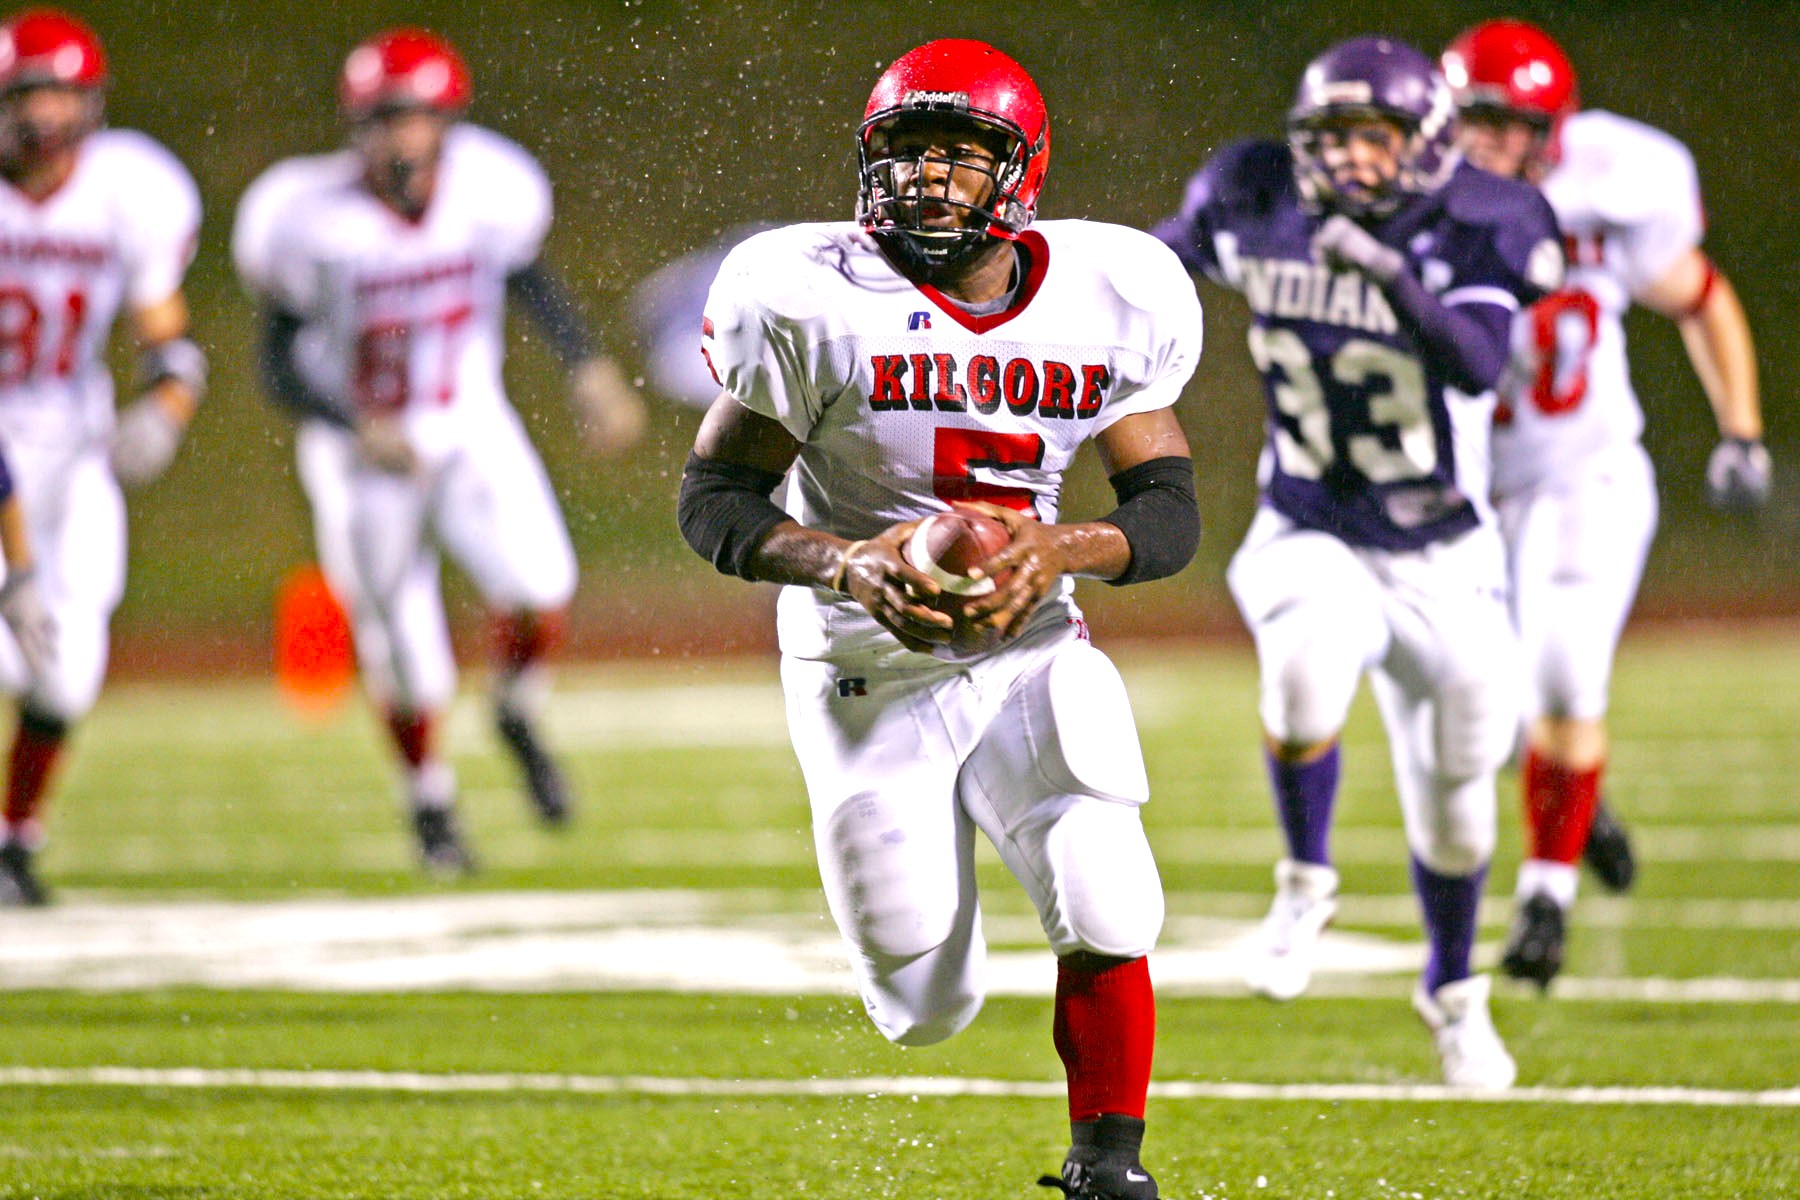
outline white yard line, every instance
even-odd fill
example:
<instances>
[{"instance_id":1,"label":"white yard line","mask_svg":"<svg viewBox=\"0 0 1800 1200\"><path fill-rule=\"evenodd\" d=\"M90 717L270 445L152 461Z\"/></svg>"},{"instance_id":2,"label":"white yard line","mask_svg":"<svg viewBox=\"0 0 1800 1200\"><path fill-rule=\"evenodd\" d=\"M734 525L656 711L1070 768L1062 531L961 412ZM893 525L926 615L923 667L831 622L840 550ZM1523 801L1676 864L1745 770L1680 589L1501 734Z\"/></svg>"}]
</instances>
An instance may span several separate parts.
<instances>
[{"instance_id":1,"label":"white yard line","mask_svg":"<svg viewBox=\"0 0 1800 1200\"><path fill-rule=\"evenodd\" d=\"M1780 932L1800 929L1800 899L1641 899L1607 896L1595 886L1581 894L1574 921L1579 928L1606 929ZM1171 912L1165 929L1175 929L1187 916L1244 918L1259 917L1268 910L1270 894L1266 892L1207 892L1170 895ZM1410 894L1362 894L1340 893L1338 923L1351 926L1413 927L1419 920L1418 900ZM1485 928L1504 928L1512 920L1513 900L1509 895L1489 895L1483 902L1479 918Z\"/></svg>"},{"instance_id":2,"label":"white yard line","mask_svg":"<svg viewBox=\"0 0 1800 1200\"><path fill-rule=\"evenodd\" d=\"M113 991L179 986L354 992L470 990L496 992L640 990L777 995L851 993L852 983L838 936L812 893L644 890L604 892L489 892L369 899L315 898L272 902L184 901L112 903L73 898L45 911L0 910L0 991L32 988ZM1211 911L1172 914L1151 964L1164 994L1241 995L1247 951L1266 897L1205 897ZM1394 996L1421 962L1419 938L1333 930L1321 941L1315 986L1321 994ZM1800 1004L1800 979L1718 979L1564 978L1555 985L1561 998L1674 1002ZM1056 974L1033 917L996 912L984 921L994 947L987 964L987 990L994 995L1045 996ZM1346 903L1345 920L1410 928L1416 920L1410 897L1367 897ZM1705 912L1722 929L1756 913L1723 904ZM1792 906L1761 914L1763 927L1792 928ZM1496 955L1491 942L1480 949L1484 961Z\"/></svg>"},{"instance_id":3,"label":"white yard line","mask_svg":"<svg viewBox=\"0 0 1800 1200\"><path fill-rule=\"evenodd\" d=\"M1639 823L1632 828L1632 839L1639 858L1649 864L1743 862L1776 863L1800 862L1800 824L1783 822L1734 825L1670 825ZM1159 862L1194 864L1240 864L1246 861L1273 860L1283 853L1279 832L1272 825L1260 828L1151 830L1152 845ZM1406 847L1401 829L1394 825L1340 825L1332 830L1332 856L1337 865L1386 865L1401 861Z\"/></svg>"},{"instance_id":4,"label":"white yard line","mask_svg":"<svg viewBox=\"0 0 1800 1200\"><path fill-rule=\"evenodd\" d=\"M810 866L814 860L812 839L804 828L787 829L629 829L609 836L607 851L611 860L629 866ZM1640 825L1632 832L1637 852L1644 861L1655 864L1740 862L1800 863L1800 823L1759 823L1746 825L1696 826ZM1152 830L1151 841L1158 861L1165 865L1237 865L1247 862L1272 862L1284 852L1279 833L1271 826L1265 828ZM1406 852L1403 834L1397 825L1339 825L1332 832L1333 857L1339 866L1392 865ZM512 792L497 793L510 805Z\"/></svg>"},{"instance_id":5,"label":"white yard line","mask_svg":"<svg viewBox=\"0 0 1800 1200\"><path fill-rule=\"evenodd\" d=\"M550 1093L717 1097L1005 1097L1059 1099L1067 1093L1062 1081L1018 1081L929 1076L786 1080L762 1080L621 1076L176 1068L99 1067L81 1068L0 1068L0 1086L250 1089L317 1091L379 1091L409 1093ZM1800 1088L1756 1091L1667 1087L1529 1087L1482 1093L1438 1085L1207 1083L1166 1081L1151 1084L1150 1096L1161 1099L1333 1102L1460 1102L1766 1108L1800 1108Z\"/></svg>"}]
</instances>

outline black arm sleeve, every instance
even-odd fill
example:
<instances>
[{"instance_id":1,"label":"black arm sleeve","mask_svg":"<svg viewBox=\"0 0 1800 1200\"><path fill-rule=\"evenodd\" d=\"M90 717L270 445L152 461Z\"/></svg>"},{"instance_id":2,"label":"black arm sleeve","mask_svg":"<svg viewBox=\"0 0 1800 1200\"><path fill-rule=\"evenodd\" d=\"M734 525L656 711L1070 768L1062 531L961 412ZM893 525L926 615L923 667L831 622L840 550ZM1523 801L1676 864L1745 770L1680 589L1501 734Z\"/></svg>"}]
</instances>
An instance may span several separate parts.
<instances>
[{"instance_id":1,"label":"black arm sleeve","mask_svg":"<svg viewBox=\"0 0 1800 1200\"><path fill-rule=\"evenodd\" d=\"M1132 550L1131 562L1123 574L1107 582L1118 586L1162 578L1178 572L1193 559L1201 533L1192 459L1182 456L1168 456L1149 460L1109 476L1120 506L1099 520L1117 526L1124 534Z\"/></svg>"},{"instance_id":2,"label":"black arm sleeve","mask_svg":"<svg viewBox=\"0 0 1800 1200\"><path fill-rule=\"evenodd\" d=\"M311 387L299 374L293 354L295 340L302 326L300 317L272 305L264 310L262 334L258 349L258 367L266 390L277 405L298 418L317 418L349 429L354 423L352 415L346 406Z\"/></svg>"},{"instance_id":3,"label":"black arm sleeve","mask_svg":"<svg viewBox=\"0 0 1800 1200\"><path fill-rule=\"evenodd\" d=\"M574 296L559 278L540 262L535 262L507 276L508 295L518 301L549 342L554 352L565 368L571 368L600 352L600 345Z\"/></svg>"},{"instance_id":4,"label":"black arm sleeve","mask_svg":"<svg viewBox=\"0 0 1800 1200\"><path fill-rule=\"evenodd\" d=\"M1421 352L1452 386L1472 395L1494 388L1509 358L1511 314L1496 304L1445 306L1409 271L1403 269L1385 290L1401 324L1417 342Z\"/></svg>"},{"instance_id":5,"label":"black arm sleeve","mask_svg":"<svg viewBox=\"0 0 1800 1200\"><path fill-rule=\"evenodd\" d=\"M684 466L678 502L678 523L685 541L720 572L754 580L750 567L751 558L776 527L792 518L769 499L783 477L779 474L739 464L705 459L691 452Z\"/></svg>"}]
</instances>

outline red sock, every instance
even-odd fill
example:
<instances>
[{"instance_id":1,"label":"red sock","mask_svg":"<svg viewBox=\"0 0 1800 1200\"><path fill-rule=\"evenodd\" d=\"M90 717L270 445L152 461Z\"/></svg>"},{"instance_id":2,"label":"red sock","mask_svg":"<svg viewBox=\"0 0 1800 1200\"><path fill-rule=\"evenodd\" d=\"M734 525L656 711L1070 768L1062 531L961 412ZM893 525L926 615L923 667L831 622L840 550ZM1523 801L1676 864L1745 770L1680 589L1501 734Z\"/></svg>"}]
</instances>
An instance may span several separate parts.
<instances>
[{"instance_id":1,"label":"red sock","mask_svg":"<svg viewBox=\"0 0 1800 1200\"><path fill-rule=\"evenodd\" d=\"M1154 1047L1155 1003L1146 958L1112 959L1080 953L1059 959L1053 1038L1067 1074L1071 1121L1088 1121L1109 1113L1143 1119Z\"/></svg>"},{"instance_id":2,"label":"red sock","mask_svg":"<svg viewBox=\"0 0 1800 1200\"><path fill-rule=\"evenodd\" d=\"M562 640L565 625L564 614L559 611L543 611L521 610L516 612L500 614L494 618L493 625L496 660L501 670L515 673L548 656Z\"/></svg>"},{"instance_id":3,"label":"red sock","mask_svg":"<svg viewBox=\"0 0 1800 1200\"><path fill-rule=\"evenodd\" d=\"M433 714L388 710L387 723L394 742L406 764L411 768L417 769L428 761L432 754L435 740L435 719Z\"/></svg>"},{"instance_id":4,"label":"red sock","mask_svg":"<svg viewBox=\"0 0 1800 1200\"><path fill-rule=\"evenodd\" d=\"M1590 830L1598 800L1602 764L1583 770L1570 770L1545 758L1536 749L1528 749L1522 775L1529 857L1573 865L1579 860Z\"/></svg>"},{"instance_id":5,"label":"red sock","mask_svg":"<svg viewBox=\"0 0 1800 1200\"><path fill-rule=\"evenodd\" d=\"M7 783L4 816L7 827L15 829L38 816L50 781L66 741L67 729L61 722L36 721L25 715L20 721L11 750Z\"/></svg>"}]
</instances>

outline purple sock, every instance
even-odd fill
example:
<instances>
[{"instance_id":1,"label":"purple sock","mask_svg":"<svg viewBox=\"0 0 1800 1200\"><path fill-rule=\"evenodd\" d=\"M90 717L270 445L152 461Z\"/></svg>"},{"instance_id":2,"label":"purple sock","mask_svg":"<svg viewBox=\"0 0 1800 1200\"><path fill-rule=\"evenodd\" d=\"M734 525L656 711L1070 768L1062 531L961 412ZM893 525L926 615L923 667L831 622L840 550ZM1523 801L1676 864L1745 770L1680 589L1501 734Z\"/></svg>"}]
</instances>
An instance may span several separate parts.
<instances>
[{"instance_id":1,"label":"purple sock","mask_svg":"<svg viewBox=\"0 0 1800 1200\"><path fill-rule=\"evenodd\" d=\"M1284 762L1265 750L1266 762L1278 816L1282 825L1291 858L1300 862L1321 865L1330 864L1328 845L1332 814L1340 776L1340 747L1335 743L1319 758L1304 763Z\"/></svg>"},{"instance_id":2,"label":"purple sock","mask_svg":"<svg viewBox=\"0 0 1800 1200\"><path fill-rule=\"evenodd\" d=\"M1447 984L1470 977L1472 950L1477 930L1478 912L1488 867L1485 863L1471 875L1460 877L1439 875L1413 857L1411 863L1413 884L1420 901L1430 954L1422 978L1428 994Z\"/></svg>"}]
</instances>

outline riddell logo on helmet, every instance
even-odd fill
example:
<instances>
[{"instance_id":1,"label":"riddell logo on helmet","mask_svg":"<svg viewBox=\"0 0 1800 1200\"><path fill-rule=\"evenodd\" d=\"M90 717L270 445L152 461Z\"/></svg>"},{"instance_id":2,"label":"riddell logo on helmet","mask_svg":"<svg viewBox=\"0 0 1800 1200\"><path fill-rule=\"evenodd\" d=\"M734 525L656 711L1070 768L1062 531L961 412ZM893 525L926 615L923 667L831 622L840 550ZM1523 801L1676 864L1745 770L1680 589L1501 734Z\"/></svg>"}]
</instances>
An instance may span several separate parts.
<instances>
[{"instance_id":1,"label":"riddell logo on helmet","mask_svg":"<svg viewBox=\"0 0 1800 1200\"><path fill-rule=\"evenodd\" d=\"M1323 106L1342 104L1370 104L1373 99L1373 90L1368 82L1360 80L1322 82L1313 88L1313 103Z\"/></svg>"},{"instance_id":2,"label":"riddell logo on helmet","mask_svg":"<svg viewBox=\"0 0 1800 1200\"><path fill-rule=\"evenodd\" d=\"M951 107L961 109L970 108L970 93L964 92L913 90L904 94L902 103L907 106Z\"/></svg>"}]
</instances>

